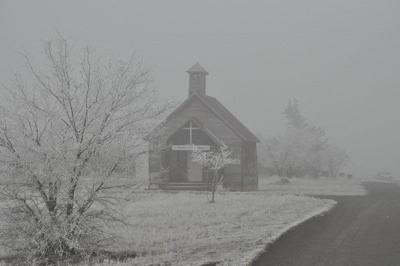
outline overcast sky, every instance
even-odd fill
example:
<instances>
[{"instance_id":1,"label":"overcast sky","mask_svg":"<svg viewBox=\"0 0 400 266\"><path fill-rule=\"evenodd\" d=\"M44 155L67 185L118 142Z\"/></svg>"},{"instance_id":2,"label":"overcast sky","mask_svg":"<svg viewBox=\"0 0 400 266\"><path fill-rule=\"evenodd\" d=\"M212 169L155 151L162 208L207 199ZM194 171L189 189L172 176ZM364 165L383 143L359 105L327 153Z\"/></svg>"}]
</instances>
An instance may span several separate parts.
<instances>
[{"instance_id":1,"label":"overcast sky","mask_svg":"<svg viewBox=\"0 0 400 266\"><path fill-rule=\"evenodd\" d=\"M285 125L282 112L289 98L298 98L301 109L310 122L320 126L326 130L332 142L346 148L352 159L351 169L357 174L368 174L384 170L400 174L400 0L295 0L291 1L279 0L252 1L222 0L181 1L173 0L147 1L78 0L58 1L54 0L40 1L0 0L0 81L4 83L11 78L13 73L21 68L22 62L19 52L27 51L37 58L43 40L50 39L58 30L77 47L87 44L95 48L100 54L127 59L135 51L152 70L155 86L163 97L182 100L187 96L187 69L198 60L208 71L207 92L221 101L254 132L270 136L282 133Z\"/></svg>"}]
</instances>

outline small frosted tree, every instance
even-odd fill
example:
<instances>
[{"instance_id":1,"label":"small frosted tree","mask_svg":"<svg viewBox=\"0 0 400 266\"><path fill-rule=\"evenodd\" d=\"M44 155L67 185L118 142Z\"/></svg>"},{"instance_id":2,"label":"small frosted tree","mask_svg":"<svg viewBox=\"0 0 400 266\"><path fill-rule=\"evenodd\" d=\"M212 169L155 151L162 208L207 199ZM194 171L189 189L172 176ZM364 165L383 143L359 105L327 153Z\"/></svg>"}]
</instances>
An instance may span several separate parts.
<instances>
[{"instance_id":1,"label":"small frosted tree","mask_svg":"<svg viewBox=\"0 0 400 266\"><path fill-rule=\"evenodd\" d=\"M223 175L220 174L220 170L224 168L227 164L236 163L237 160L232 158L233 152L226 146L221 146L223 147L218 147L211 151L205 151L195 150L192 155L192 160L200 164L205 168L211 170L211 176L209 180L208 179L209 184L209 188L211 193L211 198L210 202L215 204L215 193L218 187L223 181Z\"/></svg>"},{"instance_id":2,"label":"small frosted tree","mask_svg":"<svg viewBox=\"0 0 400 266\"><path fill-rule=\"evenodd\" d=\"M0 229L0 242L14 251L29 257L67 256L88 254L109 246L115 239L108 228L112 227L114 222L124 222L123 218L118 211L121 200L129 193L124 193L131 185L124 183L120 183L118 178L123 172L123 165L133 163L132 152L140 145L142 137L147 134L154 120L163 112L164 108L156 107L154 94L149 85L150 78L148 73L137 60L103 62L87 47L78 57L65 40L61 37L54 42L46 42L44 49L46 63L40 66L34 65L30 58L25 56L27 75L17 75L15 83L8 88L9 98L2 103L0 121L0 161L1 167L0 198L4 203L2 210L3 225Z\"/></svg>"}]
</instances>

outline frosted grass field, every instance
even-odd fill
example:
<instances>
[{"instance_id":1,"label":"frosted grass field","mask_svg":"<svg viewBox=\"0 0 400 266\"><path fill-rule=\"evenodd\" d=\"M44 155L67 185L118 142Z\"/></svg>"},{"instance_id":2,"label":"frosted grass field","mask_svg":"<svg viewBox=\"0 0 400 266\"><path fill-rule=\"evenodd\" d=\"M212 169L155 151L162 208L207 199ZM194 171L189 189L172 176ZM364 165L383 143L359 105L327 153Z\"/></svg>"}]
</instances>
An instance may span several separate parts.
<instances>
[{"instance_id":1,"label":"frosted grass field","mask_svg":"<svg viewBox=\"0 0 400 266\"><path fill-rule=\"evenodd\" d=\"M200 265L204 263L217 261L224 265L246 265L272 241L296 224L328 210L334 206L334 201L309 197L304 195L361 195L366 192L356 180L346 180L342 181L323 179L316 180L310 179L292 179L290 184L281 185L277 183L280 179L276 177L270 178L260 177L259 192L219 192L216 197L216 204L208 204L207 193L203 192L178 192L144 191L134 192L133 200L121 206L121 210L128 218L129 225L109 229L120 235L121 239L116 249L122 251L135 251L139 257L125 262L116 262L112 261L96 264L101 266L110 265L120 266L137 265Z\"/></svg>"},{"instance_id":2,"label":"frosted grass field","mask_svg":"<svg viewBox=\"0 0 400 266\"><path fill-rule=\"evenodd\" d=\"M323 200L304 195L362 195L366 192L357 180L304 179L291 179L290 184L280 185L277 177L268 178L260 177L258 192L219 192L216 197L216 204L208 204L207 193L203 192L178 192L144 191L135 192L132 201L128 202L121 206L121 210L128 218L129 225L109 229L120 235L121 240L115 249L122 251L133 251L137 253L138 257L125 262L108 261L97 265L103 266L108 265L123 266L134 265L199 265L209 262L222 262L218 265L246 265L270 243L293 226L311 217L327 211L334 206L335 202L331 200Z\"/></svg>"},{"instance_id":3,"label":"frosted grass field","mask_svg":"<svg viewBox=\"0 0 400 266\"><path fill-rule=\"evenodd\" d=\"M264 249L265 245L271 242L293 225L297 223L327 210L334 206L335 202L331 200L324 200L307 197L288 195L281 196L262 193L238 193L230 192L217 194L216 204L209 204L204 193L181 192L177 193L151 192L140 199L125 206L124 211L129 217L130 225L114 229L124 240L119 249L127 249L136 251L139 256L135 259L122 263L107 262L99 265L200 265L207 262L219 261L223 265L247 265L256 254Z\"/></svg>"},{"instance_id":4,"label":"frosted grass field","mask_svg":"<svg viewBox=\"0 0 400 266\"><path fill-rule=\"evenodd\" d=\"M138 257L125 262L108 261L97 265L103 266L108 265L123 266L134 265L199 265L209 262L222 262L218 265L246 265L270 243L293 226L311 217L327 211L335 205L335 201L315 198L306 195L362 195L366 193L358 180L320 179L291 179L289 184L279 184L280 178L276 177L265 178L260 176L259 183L259 192L219 192L216 197L216 204L208 203L207 192L178 192L144 191L134 192L132 200L121 206L121 210L128 218L129 225L109 229L118 234L122 239L114 249L122 251L133 251L137 253Z\"/></svg>"},{"instance_id":5,"label":"frosted grass field","mask_svg":"<svg viewBox=\"0 0 400 266\"><path fill-rule=\"evenodd\" d=\"M361 184L364 180L355 178L351 179L343 178L324 178L322 177L317 179L309 178L291 178L289 184L280 184L281 178L276 176L270 177L265 177L259 176L259 191L263 191L267 193L299 195L337 195L364 195L367 193L365 189Z\"/></svg>"}]
</instances>

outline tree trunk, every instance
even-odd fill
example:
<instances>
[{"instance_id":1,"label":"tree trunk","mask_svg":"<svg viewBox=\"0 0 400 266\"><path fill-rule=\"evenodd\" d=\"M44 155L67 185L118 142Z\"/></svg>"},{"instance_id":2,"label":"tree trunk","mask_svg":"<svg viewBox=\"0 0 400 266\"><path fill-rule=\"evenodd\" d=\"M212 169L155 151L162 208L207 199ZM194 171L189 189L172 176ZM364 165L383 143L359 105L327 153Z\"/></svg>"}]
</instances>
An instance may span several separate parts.
<instances>
[{"instance_id":1,"label":"tree trunk","mask_svg":"<svg viewBox=\"0 0 400 266\"><path fill-rule=\"evenodd\" d=\"M66 212L67 216L71 215L73 211L74 206L74 202L75 190L77 186L77 182L76 179L72 178L71 178L70 182L71 186L68 191L68 200Z\"/></svg>"},{"instance_id":2,"label":"tree trunk","mask_svg":"<svg viewBox=\"0 0 400 266\"><path fill-rule=\"evenodd\" d=\"M217 170L213 170L213 174L211 187L212 197L210 203L215 203L215 193L217 185L218 172Z\"/></svg>"},{"instance_id":3,"label":"tree trunk","mask_svg":"<svg viewBox=\"0 0 400 266\"><path fill-rule=\"evenodd\" d=\"M49 186L48 199L46 203L47 205L48 210L51 216L54 218L55 216L57 201L58 186L57 182L49 182Z\"/></svg>"}]
</instances>

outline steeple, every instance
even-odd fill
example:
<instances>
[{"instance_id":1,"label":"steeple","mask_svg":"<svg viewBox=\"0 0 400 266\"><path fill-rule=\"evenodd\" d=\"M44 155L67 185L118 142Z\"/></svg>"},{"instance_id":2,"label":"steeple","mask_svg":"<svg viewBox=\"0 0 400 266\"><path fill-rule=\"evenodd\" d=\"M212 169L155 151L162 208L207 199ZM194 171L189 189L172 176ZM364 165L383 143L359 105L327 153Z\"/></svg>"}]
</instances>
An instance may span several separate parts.
<instances>
[{"instance_id":1,"label":"steeple","mask_svg":"<svg viewBox=\"0 0 400 266\"><path fill-rule=\"evenodd\" d=\"M201 96L205 96L206 94L206 75L208 75L208 73L199 63L195 63L187 72L189 75L189 96L190 96L194 93L196 93Z\"/></svg>"}]
</instances>

